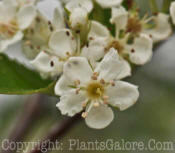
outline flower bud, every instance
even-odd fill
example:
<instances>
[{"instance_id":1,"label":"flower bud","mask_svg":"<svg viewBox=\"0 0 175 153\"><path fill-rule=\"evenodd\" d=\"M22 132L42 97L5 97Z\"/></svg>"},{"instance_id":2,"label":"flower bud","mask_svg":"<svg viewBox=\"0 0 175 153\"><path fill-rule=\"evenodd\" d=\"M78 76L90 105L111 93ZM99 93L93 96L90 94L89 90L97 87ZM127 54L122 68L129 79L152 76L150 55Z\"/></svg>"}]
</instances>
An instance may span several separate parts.
<instances>
[{"instance_id":1,"label":"flower bud","mask_svg":"<svg viewBox=\"0 0 175 153\"><path fill-rule=\"evenodd\" d=\"M81 7L78 7L74 9L71 13L70 17L70 21L71 27L75 30L79 30L83 28L81 27L83 27L87 24L88 20L88 13L86 9Z\"/></svg>"}]
</instances>

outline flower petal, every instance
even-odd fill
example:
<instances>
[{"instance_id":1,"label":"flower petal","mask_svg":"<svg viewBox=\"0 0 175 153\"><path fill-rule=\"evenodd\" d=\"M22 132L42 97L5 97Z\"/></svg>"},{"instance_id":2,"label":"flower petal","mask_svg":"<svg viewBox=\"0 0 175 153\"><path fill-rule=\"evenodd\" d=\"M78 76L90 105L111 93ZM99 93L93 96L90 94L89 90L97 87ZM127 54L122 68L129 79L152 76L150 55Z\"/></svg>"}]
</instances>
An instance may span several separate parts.
<instances>
[{"instance_id":1,"label":"flower petal","mask_svg":"<svg viewBox=\"0 0 175 153\"><path fill-rule=\"evenodd\" d=\"M106 89L106 95L109 96L109 102L112 106L117 107L122 111L126 110L127 109L133 105L134 105L137 100L138 100L139 94L138 87L133 85L126 82L120 81L116 81L115 84L115 86L108 86Z\"/></svg>"},{"instance_id":2,"label":"flower petal","mask_svg":"<svg viewBox=\"0 0 175 153\"><path fill-rule=\"evenodd\" d=\"M75 8L71 13L70 16L69 20L70 18L71 27L76 30L79 30L87 25L88 19L88 13L86 9L81 7L77 7L79 8Z\"/></svg>"},{"instance_id":3,"label":"flower petal","mask_svg":"<svg viewBox=\"0 0 175 153\"><path fill-rule=\"evenodd\" d=\"M54 77L60 75L60 74L62 71L63 63L61 62L59 62L58 58L54 57L55 56L50 56L50 55L44 52L40 52L37 56L32 62L31 60L31 64L35 67L36 70L46 77Z\"/></svg>"},{"instance_id":4,"label":"flower petal","mask_svg":"<svg viewBox=\"0 0 175 153\"><path fill-rule=\"evenodd\" d=\"M61 29L65 28L65 24L63 15L60 10L59 8L55 8L54 12L53 21L53 26L57 29Z\"/></svg>"},{"instance_id":5,"label":"flower petal","mask_svg":"<svg viewBox=\"0 0 175 153\"><path fill-rule=\"evenodd\" d=\"M16 14L17 8L17 4L16 0L2 0L4 1L0 1L0 21L3 22L7 22L14 18Z\"/></svg>"},{"instance_id":6,"label":"flower petal","mask_svg":"<svg viewBox=\"0 0 175 153\"><path fill-rule=\"evenodd\" d=\"M98 107L93 107L89 112L86 118L85 119L86 123L90 128L99 129L103 129L107 127L113 120L114 119L114 115L112 109L109 107L105 105L101 105Z\"/></svg>"},{"instance_id":7,"label":"flower petal","mask_svg":"<svg viewBox=\"0 0 175 153\"><path fill-rule=\"evenodd\" d=\"M175 25L175 2L172 2L170 8L170 14L173 22Z\"/></svg>"},{"instance_id":8,"label":"flower petal","mask_svg":"<svg viewBox=\"0 0 175 153\"><path fill-rule=\"evenodd\" d=\"M115 7L121 4L123 0L96 0L99 5L104 8L108 8Z\"/></svg>"},{"instance_id":9,"label":"flower petal","mask_svg":"<svg viewBox=\"0 0 175 153\"><path fill-rule=\"evenodd\" d=\"M87 8L85 9L89 12L91 12L93 8L93 4L91 0L73 0L72 2L72 0L68 2L65 7L67 7L65 8L71 12L76 8L80 7Z\"/></svg>"},{"instance_id":10,"label":"flower petal","mask_svg":"<svg viewBox=\"0 0 175 153\"><path fill-rule=\"evenodd\" d=\"M158 15L154 17L154 20L156 24L155 28L151 29L144 30L143 32L151 36L154 42L158 42L166 39L172 34L172 30L171 26L169 22L169 15L163 14L164 13L159 13Z\"/></svg>"},{"instance_id":11,"label":"flower petal","mask_svg":"<svg viewBox=\"0 0 175 153\"><path fill-rule=\"evenodd\" d=\"M126 69L126 67L123 62L124 61L119 59L119 54L118 56L117 50L116 50L113 48L111 48L109 52L106 54L104 58L99 64L95 70L95 72L99 72L99 77L100 79L104 79L106 81L110 81L116 79L118 79L123 72L124 70L125 72L126 74L130 74L130 72L127 72L125 71L128 71L128 69Z\"/></svg>"},{"instance_id":12,"label":"flower petal","mask_svg":"<svg viewBox=\"0 0 175 153\"><path fill-rule=\"evenodd\" d=\"M92 21L91 24L91 28L89 34L89 38L92 39L90 37L94 38L95 37L109 37L110 36L110 32L109 31L105 26L100 23L96 21Z\"/></svg>"},{"instance_id":13,"label":"flower petal","mask_svg":"<svg viewBox=\"0 0 175 153\"><path fill-rule=\"evenodd\" d=\"M63 115L67 115L72 117L73 116L77 113L81 112L83 110L83 106L82 105L86 98L85 95L86 94L82 91L80 91L79 94L76 94L76 91L73 89L69 91L65 94L61 96L60 101L56 106L57 106Z\"/></svg>"},{"instance_id":14,"label":"flower petal","mask_svg":"<svg viewBox=\"0 0 175 153\"><path fill-rule=\"evenodd\" d=\"M153 44L152 40L148 35L142 34L139 37L135 38L134 43L135 44L133 44L128 47L128 51L130 56L131 63L132 61L133 63L138 65L142 65L148 62L152 58L153 50L152 52L153 48Z\"/></svg>"},{"instance_id":15,"label":"flower petal","mask_svg":"<svg viewBox=\"0 0 175 153\"><path fill-rule=\"evenodd\" d=\"M91 68L86 58L82 57L71 57L65 64L63 70L64 75L68 78L73 81L80 80L81 83L87 83L87 81L89 81L92 75L92 73L93 73Z\"/></svg>"},{"instance_id":16,"label":"flower petal","mask_svg":"<svg viewBox=\"0 0 175 153\"><path fill-rule=\"evenodd\" d=\"M25 29L29 27L31 25L37 14L36 9L33 5L24 5L24 6L20 8L19 12L17 14L17 18L20 30L21 29Z\"/></svg>"},{"instance_id":17,"label":"flower petal","mask_svg":"<svg viewBox=\"0 0 175 153\"><path fill-rule=\"evenodd\" d=\"M100 38L97 38L89 42L86 46L82 48L81 56L82 56L86 57L90 62L92 66L93 65L99 60L103 58L105 54L105 46L107 45L106 42L107 42L105 38L104 38L98 37Z\"/></svg>"},{"instance_id":18,"label":"flower petal","mask_svg":"<svg viewBox=\"0 0 175 153\"><path fill-rule=\"evenodd\" d=\"M53 33L49 41L49 46L58 57L62 58L66 58L68 52L72 55L76 50L76 41L71 32L69 29L60 29L62 30L58 30Z\"/></svg>"},{"instance_id":19,"label":"flower petal","mask_svg":"<svg viewBox=\"0 0 175 153\"><path fill-rule=\"evenodd\" d=\"M72 80L70 80L64 75L60 76L62 77L57 81L55 88L55 93L56 95L60 95L60 96L69 91L70 90L72 90L72 88L69 88L71 87L69 86L74 84L70 81Z\"/></svg>"},{"instance_id":20,"label":"flower petal","mask_svg":"<svg viewBox=\"0 0 175 153\"><path fill-rule=\"evenodd\" d=\"M113 7L112 10L112 16L110 20L111 23L116 25L116 27L118 31L122 29L125 29L127 25L128 19L128 13L124 7L120 6L121 7Z\"/></svg>"},{"instance_id":21,"label":"flower petal","mask_svg":"<svg viewBox=\"0 0 175 153\"><path fill-rule=\"evenodd\" d=\"M131 76L131 67L129 63L125 60L122 58L120 58L120 59L123 64L123 69L120 73L117 78L119 80L123 79L129 76Z\"/></svg>"},{"instance_id":22,"label":"flower petal","mask_svg":"<svg viewBox=\"0 0 175 153\"><path fill-rule=\"evenodd\" d=\"M9 46L16 43L22 39L23 37L23 33L20 31L18 31L11 39L1 40L0 41L0 52L1 52L7 49L8 47Z\"/></svg>"}]
</instances>

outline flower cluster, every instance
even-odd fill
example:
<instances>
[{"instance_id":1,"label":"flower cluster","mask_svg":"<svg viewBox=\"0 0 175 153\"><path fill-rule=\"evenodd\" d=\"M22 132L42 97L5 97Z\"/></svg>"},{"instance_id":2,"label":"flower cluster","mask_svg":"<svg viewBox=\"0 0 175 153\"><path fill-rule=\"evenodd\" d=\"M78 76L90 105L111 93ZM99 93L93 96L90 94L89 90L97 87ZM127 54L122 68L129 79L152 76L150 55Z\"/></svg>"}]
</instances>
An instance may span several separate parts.
<instances>
[{"instance_id":1,"label":"flower cluster","mask_svg":"<svg viewBox=\"0 0 175 153\"><path fill-rule=\"evenodd\" d=\"M35 69L44 78L49 78L58 80L55 86L55 94L60 97L60 101L57 106L63 115L73 116L78 113L82 113L82 117L85 118L86 123L90 128L101 129L106 127L112 122L114 115L111 106L123 111L135 104L138 99L139 95L138 87L121 80L132 75L132 65L143 65L151 59L153 52L153 43L161 41L169 37L172 32L171 26L168 15L163 13L157 13L151 16L145 14L142 18L136 6L126 9L122 4L123 0L63 0L64 11L57 8L54 11L52 21L47 19L36 7L37 0L3 0L0 4L0 51L6 50L8 46L20 40L22 41L22 47L25 54L31 61L31 63ZM93 19L92 15L93 11L97 5L102 9L110 10L111 14L109 21L110 26L115 28L115 34L111 32L105 24ZM174 24L175 22L175 5L172 3L171 13Z\"/></svg>"}]
</instances>

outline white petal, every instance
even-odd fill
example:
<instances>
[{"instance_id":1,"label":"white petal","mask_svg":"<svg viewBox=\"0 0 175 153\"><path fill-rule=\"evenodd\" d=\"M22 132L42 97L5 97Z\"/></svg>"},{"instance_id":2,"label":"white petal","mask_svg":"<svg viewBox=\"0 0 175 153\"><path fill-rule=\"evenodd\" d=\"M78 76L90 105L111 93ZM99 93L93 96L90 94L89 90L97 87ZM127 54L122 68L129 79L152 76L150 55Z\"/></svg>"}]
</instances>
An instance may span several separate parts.
<instances>
[{"instance_id":1,"label":"white petal","mask_svg":"<svg viewBox=\"0 0 175 153\"><path fill-rule=\"evenodd\" d=\"M138 65L142 65L148 62L152 58L153 50L152 52L153 48L153 44L152 40L148 35L142 34L139 37L135 38L134 43L134 44L129 46L128 48L129 48L128 52L129 52L131 62L133 62L133 63Z\"/></svg>"},{"instance_id":2,"label":"white petal","mask_svg":"<svg viewBox=\"0 0 175 153\"><path fill-rule=\"evenodd\" d=\"M17 4L15 0L2 0L4 1L0 1L0 21L3 22L7 22L14 18L16 14L17 6Z\"/></svg>"},{"instance_id":3,"label":"white petal","mask_svg":"<svg viewBox=\"0 0 175 153\"><path fill-rule=\"evenodd\" d=\"M112 109L109 107L105 105L101 105L98 107L93 107L89 112L86 118L85 119L86 123L90 128L99 129L103 129L107 127L113 120L114 119L114 115Z\"/></svg>"},{"instance_id":4,"label":"white petal","mask_svg":"<svg viewBox=\"0 0 175 153\"><path fill-rule=\"evenodd\" d=\"M22 39L23 37L23 33L20 31L18 31L11 39L1 40L0 41L0 52L6 50L8 47L9 46L16 43Z\"/></svg>"},{"instance_id":5,"label":"white petal","mask_svg":"<svg viewBox=\"0 0 175 153\"><path fill-rule=\"evenodd\" d=\"M69 59L64 66L63 70L64 76L65 74L67 78L68 77L70 80L77 81L75 80L80 80L81 83L87 83L90 79L92 75L92 73L93 73L91 68L86 58L82 57L73 57L69 58Z\"/></svg>"},{"instance_id":6,"label":"white petal","mask_svg":"<svg viewBox=\"0 0 175 153\"><path fill-rule=\"evenodd\" d=\"M112 10L112 16L110 20L111 23L114 24L115 24L117 32L118 31L126 28L128 20L128 13L124 7L120 6L121 7L115 7L117 8L113 7Z\"/></svg>"},{"instance_id":7,"label":"white petal","mask_svg":"<svg viewBox=\"0 0 175 153\"><path fill-rule=\"evenodd\" d=\"M109 8L117 6L121 4L123 0L96 0L99 5L104 8Z\"/></svg>"},{"instance_id":8,"label":"white petal","mask_svg":"<svg viewBox=\"0 0 175 153\"><path fill-rule=\"evenodd\" d=\"M55 86L55 94L58 95L62 95L70 90L72 90L72 88L70 86L74 84L70 81L72 80L70 80L64 75L63 74L57 82Z\"/></svg>"},{"instance_id":9,"label":"white petal","mask_svg":"<svg viewBox=\"0 0 175 153\"><path fill-rule=\"evenodd\" d=\"M54 12L53 23L54 27L57 29L61 29L65 28L64 17L63 16L63 12L62 14L59 8L55 8Z\"/></svg>"},{"instance_id":10,"label":"white petal","mask_svg":"<svg viewBox=\"0 0 175 153\"><path fill-rule=\"evenodd\" d=\"M69 29L60 29L62 30L58 30L53 33L49 41L49 47L53 50L54 54L55 54L60 57L63 58L67 57L67 52L68 52L72 55L76 50L76 41L71 32Z\"/></svg>"},{"instance_id":11,"label":"white petal","mask_svg":"<svg viewBox=\"0 0 175 153\"><path fill-rule=\"evenodd\" d=\"M170 8L170 14L173 22L175 25L175 2L172 2Z\"/></svg>"},{"instance_id":12,"label":"white petal","mask_svg":"<svg viewBox=\"0 0 175 153\"><path fill-rule=\"evenodd\" d=\"M83 106L82 105L85 100L86 96L85 98L85 93L81 91L80 92L79 94L76 94L76 91L72 89L73 90L69 91L65 94L61 96L60 101L57 105L57 106L63 115L67 115L72 117L73 116L77 113L81 112L83 110Z\"/></svg>"},{"instance_id":13,"label":"white petal","mask_svg":"<svg viewBox=\"0 0 175 153\"><path fill-rule=\"evenodd\" d=\"M105 46L107 45L106 43L106 39L104 38L98 37L100 38L97 38L89 42L89 44L86 44L88 45L82 48L82 52L81 55L87 58L88 58L88 59L91 63L92 64L93 64L104 57L105 53Z\"/></svg>"},{"instance_id":14,"label":"white petal","mask_svg":"<svg viewBox=\"0 0 175 153\"><path fill-rule=\"evenodd\" d=\"M91 24L91 28L89 33L89 37L93 37L91 38L98 37L109 37L110 36L110 32L109 31L105 26L100 23L96 21L92 21Z\"/></svg>"},{"instance_id":15,"label":"white petal","mask_svg":"<svg viewBox=\"0 0 175 153\"><path fill-rule=\"evenodd\" d=\"M37 12L37 16L35 21L34 19L34 21L30 27L26 30L25 35L26 40L30 40L32 44L32 45L36 46L40 46L42 49L42 46L48 46L48 42L51 34L50 27L48 24L48 21L44 15L38 11Z\"/></svg>"},{"instance_id":16,"label":"white petal","mask_svg":"<svg viewBox=\"0 0 175 153\"><path fill-rule=\"evenodd\" d=\"M15 0L3 0L4 5L10 7L17 7L18 5L17 1Z\"/></svg>"},{"instance_id":17,"label":"white petal","mask_svg":"<svg viewBox=\"0 0 175 153\"><path fill-rule=\"evenodd\" d=\"M120 59L123 64L123 69L118 76L118 80L124 79L125 78L129 76L131 76L131 67L129 63L125 60L122 58L120 58Z\"/></svg>"},{"instance_id":18,"label":"white petal","mask_svg":"<svg viewBox=\"0 0 175 153\"><path fill-rule=\"evenodd\" d=\"M63 63L61 62L59 62L58 58L54 56L52 56L44 52L40 52L37 56L31 63L35 68L38 71L48 77L54 77L59 75L62 71Z\"/></svg>"},{"instance_id":19,"label":"white petal","mask_svg":"<svg viewBox=\"0 0 175 153\"><path fill-rule=\"evenodd\" d=\"M83 27L86 26L86 25L88 21L88 13L86 9L81 7L77 7L79 8L76 8L72 11L70 15L70 19L71 27L74 29L78 29L78 30Z\"/></svg>"},{"instance_id":20,"label":"white petal","mask_svg":"<svg viewBox=\"0 0 175 153\"><path fill-rule=\"evenodd\" d=\"M108 86L106 89L106 93L108 97L109 95L109 102L112 106L117 107L122 111L127 109L135 104L138 99L139 95L138 87L128 83L121 81L116 81L115 84L115 86Z\"/></svg>"},{"instance_id":21,"label":"white petal","mask_svg":"<svg viewBox=\"0 0 175 153\"><path fill-rule=\"evenodd\" d=\"M95 72L99 72L99 77L100 79L104 79L106 81L110 81L116 79L118 79L119 78L121 73L123 73L123 71L126 71L128 70L124 68L126 68L124 62L123 64L123 60L121 60L120 61L119 56L117 52L113 47L105 56L104 58L99 64L95 70ZM127 73L125 72L126 74L130 74L130 72Z\"/></svg>"},{"instance_id":22,"label":"white petal","mask_svg":"<svg viewBox=\"0 0 175 153\"><path fill-rule=\"evenodd\" d=\"M20 9L17 15L17 18L20 29L25 29L29 27L35 18L37 14L36 12L36 8L32 5L26 5L21 8Z\"/></svg>"},{"instance_id":23,"label":"white petal","mask_svg":"<svg viewBox=\"0 0 175 153\"><path fill-rule=\"evenodd\" d=\"M93 4L91 0L73 0L69 1L66 5L66 9L70 11L71 13L75 8L80 7L87 8L85 9L89 12L91 12L91 11L93 8Z\"/></svg>"},{"instance_id":24,"label":"white petal","mask_svg":"<svg viewBox=\"0 0 175 153\"><path fill-rule=\"evenodd\" d=\"M172 30L171 26L169 22L169 15L163 14L164 13L159 13L158 15L154 17L154 20L156 24L156 27L152 29L148 29L143 31L145 33L151 36L152 36L152 38L154 42L158 42L166 39L172 34Z\"/></svg>"}]
</instances>

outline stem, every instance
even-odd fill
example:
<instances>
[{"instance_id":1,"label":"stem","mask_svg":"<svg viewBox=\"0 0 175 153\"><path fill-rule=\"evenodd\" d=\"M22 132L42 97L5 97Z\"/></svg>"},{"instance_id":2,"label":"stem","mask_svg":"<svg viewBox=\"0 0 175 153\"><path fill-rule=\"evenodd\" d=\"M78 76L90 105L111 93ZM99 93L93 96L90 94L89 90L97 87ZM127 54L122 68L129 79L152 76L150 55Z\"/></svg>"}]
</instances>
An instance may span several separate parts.
<instances>
[{"instance_id":1,"label":"stem","mask_svg":"<svg viewBox=\"0 0 175 153\"><path fill-rule=\"evenodd\" d=\"M40 143L40 144L35 147L30 153L42 153L41 149L44 145L46 150L47 148L48 150L48 146L51 150L53 148L50 148L49 145L50 142L54 143L57 141L55 140L60 140L76 123L81 120L81 114L82 113L78 114L71 118L66 118L62 123L58 124L57 123L54 127L49 133Z\"/></svg>"},{"instance_id":2,"label":"stem","mask_svg":"<svg viewBox=\"0 0 175 153\"><path fill-rule=\"evenodd\" d=\"M149 0L149 2L152 13L157 13L158 12L158 8L156 0Z\"/></svg>"},{"instance_id":3,"label":"stem","mask_svg":"<svg viewBox=\"0 0 175 153\"><path fill-rule=\"evenodd\" d=\"M30 128L33 122L36 118L36 116L39 116L41 108L41 105L43 98L41 95L33 95L35 96L31 96L27 101L24 107L24 111L19 118L16 125L12 131L8 139L10 143L11 142L20 142L24 137L27 132ZM8 150L2 150L1 153L10 153L17 152L14 150L10 150L10 149ZM9 144L7 143L6 145L8 146Z\"/></svg>"}]
</instances>

